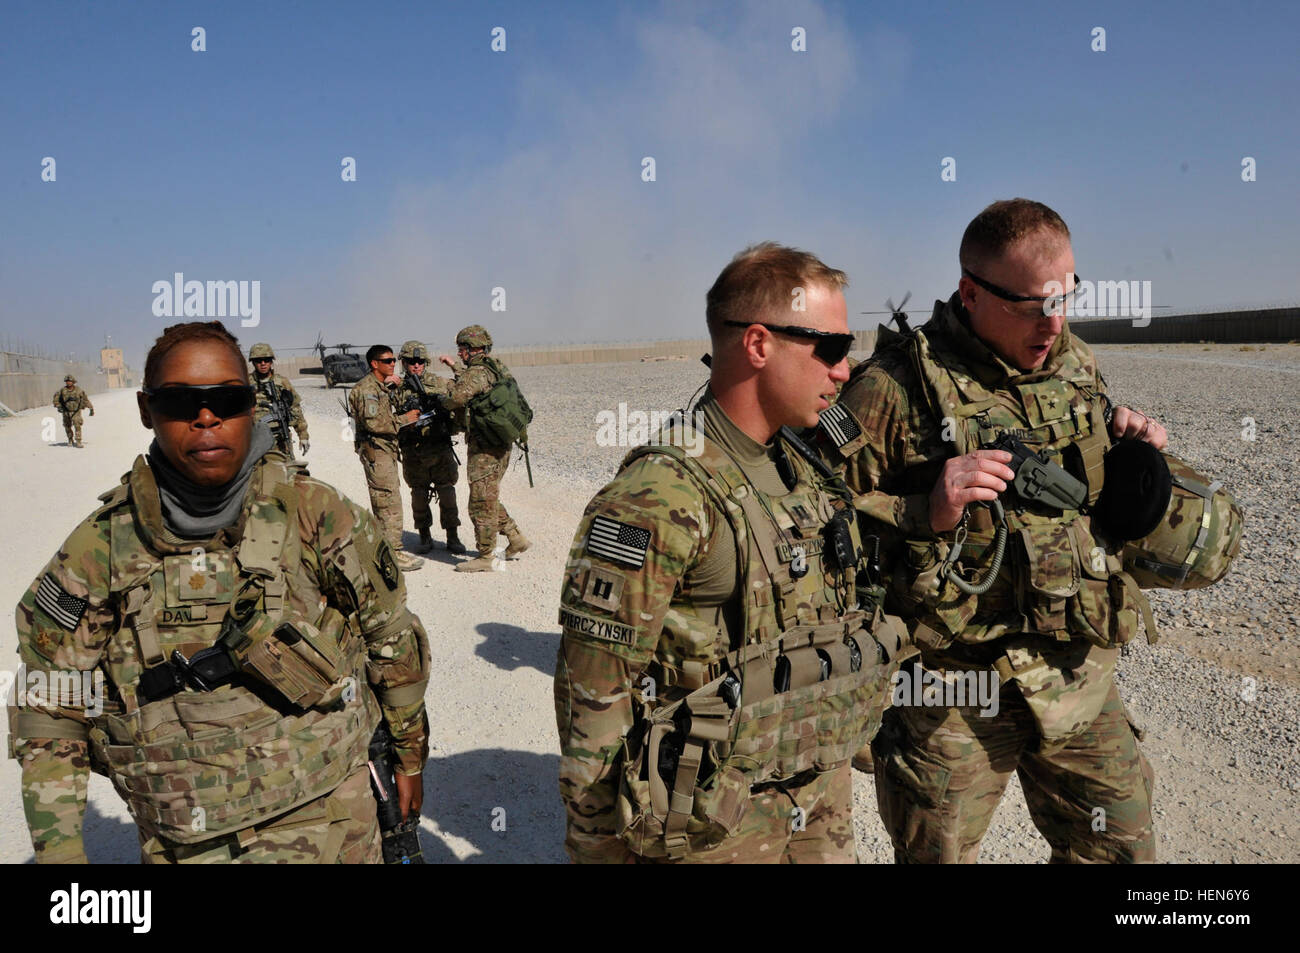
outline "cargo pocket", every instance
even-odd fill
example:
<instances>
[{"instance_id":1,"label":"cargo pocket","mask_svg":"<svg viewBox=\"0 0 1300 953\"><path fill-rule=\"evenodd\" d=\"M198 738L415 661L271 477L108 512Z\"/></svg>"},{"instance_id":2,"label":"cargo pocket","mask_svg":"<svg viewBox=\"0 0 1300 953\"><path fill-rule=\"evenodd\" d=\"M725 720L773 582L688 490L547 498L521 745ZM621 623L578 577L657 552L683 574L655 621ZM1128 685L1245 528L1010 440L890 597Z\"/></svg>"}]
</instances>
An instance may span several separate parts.
<instances>
[{"instance_id":1,"label":"cargo pocket","mask_svg":"<svg viewBox=\"0 0 1300 953\"><path fill-rule=\"evenodd\" d=\"M936 758L904 740L900 743L887 744L883 768L886 778L897 787L903 789L916 801L929 809L937 809L943 802L947 793L953 770Z\"/></svg>"}]
</instances>

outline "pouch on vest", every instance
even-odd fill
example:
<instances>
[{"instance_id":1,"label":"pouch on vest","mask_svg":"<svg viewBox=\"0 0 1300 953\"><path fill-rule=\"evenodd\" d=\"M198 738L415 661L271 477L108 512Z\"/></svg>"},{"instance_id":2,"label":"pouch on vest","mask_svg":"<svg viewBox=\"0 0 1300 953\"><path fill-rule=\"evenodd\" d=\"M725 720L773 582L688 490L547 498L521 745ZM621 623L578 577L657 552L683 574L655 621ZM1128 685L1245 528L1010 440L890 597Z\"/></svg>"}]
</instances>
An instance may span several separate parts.
<instances>
[{"instance_id":1,"label":"pouch on vest","mask_svg":"<svg viewBox=\"0 0 1300 953\"><path fill-rule=\"evenodd\" d=\"M219 642L228 650L242 672L273 688L291 703L300 708L327 707L340 697L345 686L340 677L351 672L342 668L338 644L347 619L336 610L327 609L321 620L323 631L300 617L279 623L263 612L252 610L237 621L233 615L242 595L236 598L224 622Z\"/></svg>"}]
</instances>

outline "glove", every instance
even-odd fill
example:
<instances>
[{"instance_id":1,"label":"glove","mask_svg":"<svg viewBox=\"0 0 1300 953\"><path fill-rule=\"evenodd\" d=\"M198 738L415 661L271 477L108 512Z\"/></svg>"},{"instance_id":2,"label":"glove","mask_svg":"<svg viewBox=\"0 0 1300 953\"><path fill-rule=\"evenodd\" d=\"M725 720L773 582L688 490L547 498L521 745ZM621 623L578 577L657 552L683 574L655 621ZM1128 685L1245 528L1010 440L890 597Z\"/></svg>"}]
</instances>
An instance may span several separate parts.
<instances>
[{"instance_id":1,"label":"glove","mask_svg":"<svg viewBox=\"0 0 1300 953\"><path fill-rule=\"evenodd\" d=\"M95 412L93 408L89 410L89 416L93 417L95 414Z\"/></svg>"},{"instance_id":2,"label":"glove","mask_svg":"<svg viewBox=\"0 0 1300 953\"><path fill-rule=\"evenodd\" d=\"M305 456L308 453L310 444L307 440L300 440L300 454Z\"/></svg>"}]
</instances>

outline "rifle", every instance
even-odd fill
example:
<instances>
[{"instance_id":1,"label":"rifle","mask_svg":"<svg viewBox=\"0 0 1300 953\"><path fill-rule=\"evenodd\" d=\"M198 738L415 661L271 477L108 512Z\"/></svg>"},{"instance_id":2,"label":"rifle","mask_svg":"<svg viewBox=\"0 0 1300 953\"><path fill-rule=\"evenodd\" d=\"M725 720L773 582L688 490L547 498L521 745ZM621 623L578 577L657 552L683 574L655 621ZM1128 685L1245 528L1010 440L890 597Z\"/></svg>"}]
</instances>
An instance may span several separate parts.
<instances>
[{"instance_id":1,"label":"rifle","mask_svg":"<svg viewBox=\"0 0 1300 953\"><path fill-rule=\"evenodd\" d=\"M421 414L407 426L421 426L431 423L438 425L436 429L449 441L453 430L451 415L438 395L428 393L420 377L413 373L407 373L404 379L404 385L410 381L411 396L403 406L403 411L418 410Z\"/></svg>"},{"instance_id":2,"label":"rifle","mask_svg":"<svg viewBox=\"0 0 1300 953\"><path fill-rule=\"evenodd\" d=\"M378 820L382 839L382 849L385 864L425 864L418 834L418 816L402 819L393 766L392 745L393 739L386 722L381 720L369 744L368 751L372 791L376 799Z\"/></svg>"},{"instance_id":3,"label":"rifle","mask_svg":"<svg viewBox=\"0 0 1300 953\"><path fill-rule=\"evenodd\" d=\"M274 382L274 373L266 378L258 381L259 385L266 384L266 392L269 396L273 416L277 426L276 440L282 450L289 456L293 456L291 439L289 435L290 426L287 412L282 402L282 396Z\"/></svg>"},{"instance_id":4,"label":"rifle","mask_svg":"<svg viewBox=\"0 0 1300 953\"><path fill-rule=\"evenodd\" d=\"M531 464L529 454L529 448L527 442L519 445L522 449L526 467L528 479L530 488L534 488L533 478L531 468Z\"/></svg>"}]
</instances>

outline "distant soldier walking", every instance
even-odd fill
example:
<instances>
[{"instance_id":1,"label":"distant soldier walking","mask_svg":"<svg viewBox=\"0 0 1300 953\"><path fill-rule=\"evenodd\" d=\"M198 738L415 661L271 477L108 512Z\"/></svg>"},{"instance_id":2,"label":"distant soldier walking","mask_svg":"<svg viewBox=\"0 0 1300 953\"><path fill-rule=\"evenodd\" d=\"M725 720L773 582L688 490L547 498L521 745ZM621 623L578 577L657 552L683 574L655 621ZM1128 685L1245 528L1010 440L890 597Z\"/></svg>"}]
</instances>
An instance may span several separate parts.
<instances>
[{"instance_id":1,"label":"distant soldier walking","mask_svg":"<svg viewBox=\"0 0 1300 953\"><path fill-rule=\"evenodd\" d=\"M531 411L515 386L509 388L513 396L496 403L488 397L502 383L513 385L514 379L505 365L489 354L492 343L489 332L478 324L461 329L457 336L458 355L465 367L457 375L444 402L452 411L468 408L467 441L467 472L469 484L468 512L475 529L478 557L455 566L458 572L491 571L493 552L498 533L507 537L506 559L514 559L531 546L499 500L500 483L507 469L512 443L527 443L526 433L520 426L512 437L507 435L513 426L506 424L507 439L502 440L503 418L526 424L531 418ZM456 371L458 366L448 355L442 355L439 360Z\"/></svg>"},{"instance_id":2,"label":"distant soldier walking","mask_svg":"<svg viewBox=\"0 0 1300 953\"><path fill-rule=\"evenodd\" d=\"M291 459L294 455L289 429L296 431L300 446L300 454L305 457L309 449L308 431L299 395L286 378L274 372L275 355L269 343L257 343L249 350L249 359L254 368L252 383L256 390L255 419L266 421L280 450Z\"/></svg>"},{"instance_id":3,"label":"distant soldier walking","mask_svg":"<svg viewBox=\"0 0 1300 953\"><path fill-rule=\"evenodd\" d=\"M400 416L393 399L401 382L394 372L395 359L391 348L377 344L369 348L366 356L371 372L353 387L348 396L348 408L355 430L355 447L365 470L372 510L383 528L385 538L394 552L397 565L404 571L415 571L423 565L422 560L402 550L402 530L403 518L400 495L398 430L402 422L414 420L417 414L411 413Z\"/></svg>"},{"instance_id":4,"label":"distant soldier walking","mask_svg":"<svg viewBox=\"0 0 1300 953\"><path fill-rule=\"evenodd\" d=\"M93 406L84 390L77 386L76 378L69 373L65 378L65 385L54 395L53 404L61 412L68 445L80 448L84 446L82 442L82 422L81 410L88 409L92 418L95 412Z\"/></svg>"},{"instance_id":5,"label":"distant soldier walking","mask_svg":"<svg viewBox=\"0 0 1300 953\"><path fill-rule=\"evenodd\" d=\"M414 524L420 536L421 551L428 552L433 545L430 529L432 522L431 495L438 499L440 524L445 533L448 552L463 554L466 550L458 535L459 518L456 499L458 463L452 444L453 433L463 430L463 413L454 416L440 400L450 391L452 381L433 372L428 366L428 350L420 341L406 341L399 355L404 368L403 383L399 396L400 409L404 412L415 411L425 419L402 427L399 434L403 475L410 491Z\"/></svg>"}]
</instances>

